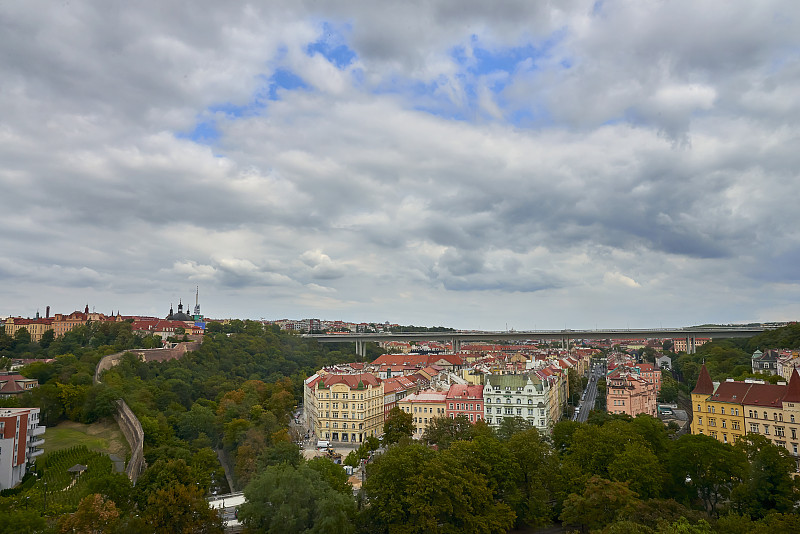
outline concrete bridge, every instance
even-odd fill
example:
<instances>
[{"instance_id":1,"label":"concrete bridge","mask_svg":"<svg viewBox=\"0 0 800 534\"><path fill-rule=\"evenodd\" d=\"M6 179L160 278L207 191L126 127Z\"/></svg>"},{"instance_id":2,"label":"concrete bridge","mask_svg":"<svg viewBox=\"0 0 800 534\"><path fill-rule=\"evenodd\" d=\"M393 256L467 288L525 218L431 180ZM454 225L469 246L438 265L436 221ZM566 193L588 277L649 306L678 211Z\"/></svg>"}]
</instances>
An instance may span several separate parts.
<instances>
[{"instance_id":1,"label":"concrete bridge","mask_svg":"<svg viewBox=\"0 0 800 534\"><path fill-rule=\"evenodd\" d=\"M441 341L451 343L454 352L459 352L462 342L487 341L561 340L568 345L573 340L598 339L662 339L683 338L687 339L687 353L695 353L696 338L710 338L714 339L751 337L772 327L719 327L713 326L708 327L663 328L650 329L556 330L514 331L460 331L438 332L330 334L303 334L304 338L316 339L319 343L356 343L356 353L363 358L366 354L366 343L388 341Z\"/></svg>"}]
</instances>

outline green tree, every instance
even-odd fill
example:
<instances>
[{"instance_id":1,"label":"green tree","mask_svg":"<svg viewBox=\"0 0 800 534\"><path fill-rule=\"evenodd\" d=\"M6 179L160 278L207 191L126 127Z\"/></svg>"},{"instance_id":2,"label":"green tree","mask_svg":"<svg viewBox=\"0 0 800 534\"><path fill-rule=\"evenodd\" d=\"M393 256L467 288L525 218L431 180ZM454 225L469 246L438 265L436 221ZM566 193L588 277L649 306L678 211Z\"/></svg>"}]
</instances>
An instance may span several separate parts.
<instances>
[{"instance_id":1,"label":"green tree","mask_svg":"<svg viewBox=\"0 0 800 534\"><path fill-rule=\"evenodd\" d=\"M629 443L621 453L615 457L608 468L609 475L615 480L622 482L628 482L630 488L643 498L656 498L661 496L666 477L666 472L655 454L647 447L640 443Z\"/></svg>"},{"instance_id":2,"label":"green tree","mask_svg":"<svg viewBox=\"0 0 800 534\"><path fill-rule=\"evenodd\" d=\"M414 431L414 427L412 415L403 411L398 407L394 407L389 413L384 425L383 443L387 445L399 442L403 437L410 438Z\"/></svg>"},{"instance_id":3,"label":"green tree","mask_svg":"<svg viewBox=\"0 0 800 534\"><path fill-rule=\"evenodd\" d=\"M0 534L14 534L47 532L47 520L39 514L42 510L12 509L3 511L3 519L0 523Z\"/></svg>"},{"instance_id":4,"label":"green tree","mask_svg":"<svg viewBox=\"0 0 800 534\"><path fill-rule=\"evenodd\" d=\"M27 328L23 327L17 330L14 334L14 341L16 346L24 345L28 346L31 342L31 337L30 333Z\"/></svg>"},{"instance_id":5,"label":"green tree","mask_svg":"<svg viewBox=\"0 0 800 534\"><path fill-rule=\"evenodd\" d=\"M202 490L192 485L175 484L158 490L148 496L147 505L143 512L143 517L154 534L222 534L224 531L221 519L217 512L210 508L204 497Z\"/></svg>"},{"instance_id":6,"label":"green tree","mask_svg":"<svg viewBox=\"0 0 800 534\"><path fill-rule=\"evenodd\" d=\"M534 427L533 423L520 417L505 417L502 421L496 432L499 439L506 441L510 439L514 435L518 433L525 432Z\"/></svg>"},{"instance_id":7,"label":"green tree","mask_svg":"<svg viewBox=\"0 0 800 534\"><path fill-rule=\"evenodd\" d=\"M453 418L447 417L434 417L430 419L422 438L424 442L430 445L436 445L441 449L446 449L453 443L459 440L469 440L472 436L472 425L465 415L460 414Z\"/></svg>"},{"instance_id":8,"label":"green tree","mask_svg":"<svg viewBox=\"0 0 800 534\"><path fill-rule=\"evenodd\" d=\"M508 449L514 457L519 470L519 479L518 483L521 491L521 498L514 508L517 515L518 524L524 524L535 527L548 524L552 518L552 509L550 502L554 495L553 486L553 479L560 476L561 472L557 464L557 458L549 444L543 440L539 433L534 427L525 431L513 434L508 441Z\"/></svg>"},{"instance_id":9,"label":"green tree","mask_svg":"<svg viewBox=\"0 0 800 534\"><path fill-rule=\"evenodd\" d=\"M627 483L612 481L595 476L589 479L582 495L572 493L565 502L560 517L565 524L579 526L583 529L600 529L612 523L620 516L633 509L638 500L635 492L629 489Z\"/></svg>"},{"instance_id":10,"label":"green tree","mask_svg":"<svg viewBox=\"0 0 800 534\"><path fill-rule=\"evenodd\" d=\"M323 457L316 457L307 462L308 467L317 472L328 485L334 490L345 495L352 495L353 488L349 481L346 473L342 467L334 463L329 458Z\"/></svg>"},{"instance_id":11,"label":"green tree","mask_svg":"<svg viewBox=\"0 0 800 534\"><path fill-rule=\"evenodd\" d=\"M690 497L696 496L702 501L709 515L716 514L718 505L729 498L733 489L743 481L747 468L747 457L743 452L706 435L684 435L677 441L671 456L671 471L675 487L686 487Z\"/></svg>"},{"instance_id":12,"label":"green tree","mask_svg":"<svg viewBox=\"0 0 800 534\"><path fill-rule=\"evenodd\" d=\"M185 486L194 485L194 481L187 463L183 459L173 460L166 460L160 459L147 468L138 479L135 487L136 499L140 509L146 507L150 498L160 490L179 485Z\"/></svg>"},{"instance_id":13,"label":"green tree","mask_svg":"<svg viewBox=\"0 0 800 534\"><path fill-rule=\"evenodd\" d=\"M368 476L364 488L371 504L363 511L366 517L363 521L377 532L425 533L430 532L459 533L479 533L506 532L514 524L514 513L509 506L494 499L492 491L486 477L464 466L456 453L437 453L419 444L411 444L391 448L368 467Z\"/></svg>"},{"instance_id":14,"label":"green tree","mask_svg":"<svg viewBox=\"0 0 800 534\"><path fill-rule=\"evenodd\" d=\"M747 456L749 464L745 483L734 489L732 499L741 513L746 513L755 519L763 517L768 513L789 513L795 509L798 500L797 489L793 476L795 469L795 461L785 448L776 446L764 436L750 433L738 440L735 447Z\"/></svg>"},{"instance_id":15,"label":"green tree","mask_svg":"<svg viewBox=\"0 0 800 534\"><path fill-rule=\"evenodd\" d=\"M319 472L305 464L295 467L285 464L269 467L255 477L245 488L245 495L247 502L240 507L239 517L248 528L257 532L272 533L312 533L335 532L347 533L355 531L352 521L355 510L355 504L352 495L346 495L331 488Z\"/></svg>"}]
</instances>

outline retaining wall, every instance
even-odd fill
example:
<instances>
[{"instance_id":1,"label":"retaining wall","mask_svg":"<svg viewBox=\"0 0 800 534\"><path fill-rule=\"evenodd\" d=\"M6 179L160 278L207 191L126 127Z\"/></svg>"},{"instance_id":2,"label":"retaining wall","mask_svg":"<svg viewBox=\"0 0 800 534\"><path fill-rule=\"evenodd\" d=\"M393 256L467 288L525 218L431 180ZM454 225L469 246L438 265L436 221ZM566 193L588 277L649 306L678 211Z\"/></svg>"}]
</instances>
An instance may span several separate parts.
<instances>
[{"instance_id":1,"label":"retaining wall","mask_svg":"<svg viewBox=\"0 0 800 534\"><path fill-rule=\"evenodd\" d=\"M143 455L143 449L144 433L140 422L127 405L124 400L120 399L117 402L117 411L115 418L131 448L131 456L126 468L126 473L130 480L135 484L139 476L146 466Z\"/></svg>"},{"instance_id":2,"label":"retaining wall","mask_svg":"<svg viewBox=\"0 0 800 534\"><path fill-rule=\"evenodd\" d=\"M144 433L140 421L130 409L123 399L117 399L117 411L115 418L131 449L131 457L126 468L126 473L130 480L135 484L138 477L146 466L143 454ZM96 367L94 378L94 384L101 383L100 377L104 371L110 369L119 363L124 355L129 352L136 355L143 361L157 361L161 362L181 357L190 350L196 350L200 347L201 341L178 343L175 347L156 349L132 349L105 356L100 361Z\"/></svg>"}]
</instances>

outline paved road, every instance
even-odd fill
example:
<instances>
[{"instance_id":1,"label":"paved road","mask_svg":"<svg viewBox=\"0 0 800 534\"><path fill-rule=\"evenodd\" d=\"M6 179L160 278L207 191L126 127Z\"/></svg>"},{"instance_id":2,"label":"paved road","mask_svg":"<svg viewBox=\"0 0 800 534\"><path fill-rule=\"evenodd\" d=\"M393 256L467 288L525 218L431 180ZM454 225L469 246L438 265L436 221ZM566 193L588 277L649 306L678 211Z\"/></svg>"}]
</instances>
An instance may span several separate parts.
<instances>
[{"instance_id":1,"label":"paved road","mask_svg":"<svg viewBox=\"0 0 800 534\"><path fill-rule=\"evenodd\" d=\"M603 369L601 365L597 364L592 367L589 376L589 381L574 415L573 420L580 422L584 422L587 420L589 413L595 406L597 394L597 385L599 380L603 375Z\"/></svg>"}]
</instances>

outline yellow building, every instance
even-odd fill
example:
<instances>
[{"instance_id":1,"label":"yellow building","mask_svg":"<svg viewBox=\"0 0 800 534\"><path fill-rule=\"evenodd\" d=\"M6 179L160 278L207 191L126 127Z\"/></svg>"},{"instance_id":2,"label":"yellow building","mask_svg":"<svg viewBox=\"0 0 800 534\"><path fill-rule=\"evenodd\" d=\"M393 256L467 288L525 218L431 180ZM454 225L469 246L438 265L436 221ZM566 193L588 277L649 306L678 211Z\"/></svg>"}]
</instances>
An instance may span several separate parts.
<instances>
[{"instance_id":1,"label":"yellow building","mask_svg":"<svg viewBox=\"0 0 800 534\"><path fill-rule=\"evenodd\" d=\"M313 411L316 418L315 431L319 439L329 441L334 445L344 443L361 443L368 435L377 437L383 433L384 413L384 396L382 380L369 373L358 374L330 374L319 377L313 384L313 394L311 398L315 404Z\"/></svg>"},{"instance_id":2,"label":"yellow building","mask_svg":"<svg viewBox=\"0 0 800 534\"><path fill-rule=\"evenodd\" d=\"M29 332L32 342L37 342L41 340L44 332L53 329L52 323L54 319L46 318L27 319L18 317L9 317L5 322L5 333L13 338L17 331L24 328Z\"/></svg>"},{"instance_id":3,"label":"yellow building","mask_svg":"<svg viewBox=\"0 0 800 534\"><path fill-rule=\"evenodd\" d=\"M800 376L795 370L791 375L789 383L770 384L759 380L749 380L738 382L729 379L715 387L704 365L702 366L696 387L692 392L693 418L691 429L693 434L703 434L708 435L724 443L733 443L740 437L748 433L758 434L767 438L776 445L784 448L795 457L795 461L800 461Z\"/></svg>"},{"instance_id":4,"label":"yellow building","mask_svg":"<svg viewBox=\"0 0 800 534\"><path fill-rule=\"evenodd\" d=\"M416 439L421 438L431 419L435 417L445 417L447 404L447 392L429 390L425 390L408 396L398 402L398 405L404 412L412 414L415 430L413 436Z\"/></svg>"},{"instance_id":5,"label":"yellow building","mask_svg":"<svg viewBox=\"0 0 800 534\"><path fill-rule=\"evenodd\" d=\"M724 443L733 443L747 432L745 424L743 401L752 384L730 380L722 383L715 387L704 364L701 369L697 384L691 395L692 399L693 415L691 430L693 434L703 434L708 435Z\"/></svg>"}]
</instances>

